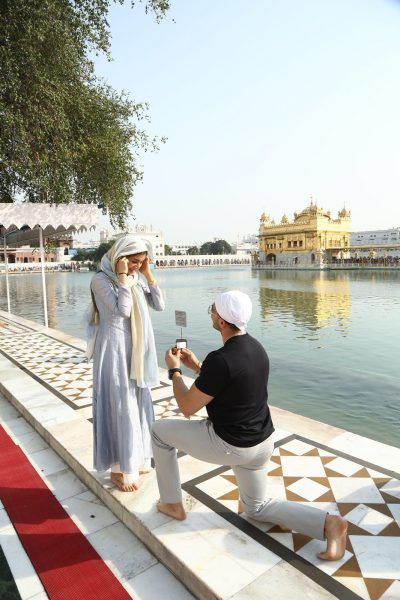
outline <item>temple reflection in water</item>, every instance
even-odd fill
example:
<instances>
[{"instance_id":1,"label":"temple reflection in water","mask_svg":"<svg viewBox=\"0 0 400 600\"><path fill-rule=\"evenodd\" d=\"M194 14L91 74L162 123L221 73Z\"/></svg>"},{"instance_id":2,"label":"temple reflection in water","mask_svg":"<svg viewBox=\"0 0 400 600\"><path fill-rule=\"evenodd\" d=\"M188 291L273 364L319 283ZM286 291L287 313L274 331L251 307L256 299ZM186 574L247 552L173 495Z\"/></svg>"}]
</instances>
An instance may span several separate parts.
<instances>
[{"instance_id":1,"label":"temple reflection in water","mask_svg":"<svg viewBox=\"0 0 400 600\"><path fill-rule=\"evenodd\" d=\"M351 300L349 282L348 278L337 277L322 271L312 272L308 271L286 272L284 276L276 271L264 272L260 278L259 296L262 315L262 319L268 321L277 313L282 316L286 313L291 316L294 322L313 331L329 326L335 321L342 334L346 333L350 323L351 313Z\"/></svg>"}]
</instances>

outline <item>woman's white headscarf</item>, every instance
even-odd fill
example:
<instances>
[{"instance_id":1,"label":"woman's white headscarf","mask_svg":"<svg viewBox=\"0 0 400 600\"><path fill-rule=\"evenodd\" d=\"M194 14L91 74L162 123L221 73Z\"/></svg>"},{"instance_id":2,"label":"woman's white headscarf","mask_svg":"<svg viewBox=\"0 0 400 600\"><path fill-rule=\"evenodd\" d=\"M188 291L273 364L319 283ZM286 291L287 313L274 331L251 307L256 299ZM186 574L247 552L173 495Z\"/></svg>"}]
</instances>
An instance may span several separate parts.
<instances>
[{"instance_id":1,"label":"woman's white headscarf","mask_svg":"<svg viewBox=\"0 0 400 600\"><path fill-rule=\"evenodd\" d=\"M132 296L132 310L130 319L131 323L132 345L130 378L136 380L138 387L147 387L149 382L145 382L144 371L144 321L149 319L147 302L143 308L138 300L136 288L139 280L138 272L133 275L127 277L127 283L130 287ZM119 284L117 269L118 260L123 257L146 252L149 253L150 245L147 241L133 234L124 234L119 237L111 248L103 257L101 261L101 269L115 285ZM89 359L93 356L95 341L97 333L99 316L94 302L89 309L89 328L92 332L89 331L87 352L86 354ZM151 356L156 356L155 347L150 353ZM153 337L151 342L154 344Z\"/></svg>"},{"instance_id":2,"label":"woman's white headscarf","mask_svg":"<svg viewBox=\"0 0 400 600\"><path fill-rule=\"evenodd\" d=\"M145 252L149 253L150 249L150 244L145 240L133 234L123 234L117 238L114 244L110 249L103 257L101 261L101 270L117 283L118 283L118 276L116 272L117 261L122 257Z\"/></svg>"}]
</instances>

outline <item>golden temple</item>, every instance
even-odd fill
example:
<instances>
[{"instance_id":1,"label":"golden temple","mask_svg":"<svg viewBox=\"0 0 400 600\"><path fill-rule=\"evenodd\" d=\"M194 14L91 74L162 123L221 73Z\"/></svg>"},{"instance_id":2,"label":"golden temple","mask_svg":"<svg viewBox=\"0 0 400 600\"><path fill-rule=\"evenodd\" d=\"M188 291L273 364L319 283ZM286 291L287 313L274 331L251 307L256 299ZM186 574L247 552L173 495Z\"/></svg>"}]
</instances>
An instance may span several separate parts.
<instances>
[{"instance_id":1,"label":"golden temple","mask_svg":"<svg viewBox=\"0 0 400 600\"><path fill-rule=\"evenodd\" d=\"M286 215L282 216L280 223L276 224L267 214L263 213L260 220L259 235L259 255L258 260L262 263L285 266L322 267L336 257L342 257L349 251L350 239L351 213L344 208L339 212L336 219L332 218L330 211L325 211L311 199L310 204L301 213L294 213L294 218L291 223Z\"/></svg>"}]
</instances>

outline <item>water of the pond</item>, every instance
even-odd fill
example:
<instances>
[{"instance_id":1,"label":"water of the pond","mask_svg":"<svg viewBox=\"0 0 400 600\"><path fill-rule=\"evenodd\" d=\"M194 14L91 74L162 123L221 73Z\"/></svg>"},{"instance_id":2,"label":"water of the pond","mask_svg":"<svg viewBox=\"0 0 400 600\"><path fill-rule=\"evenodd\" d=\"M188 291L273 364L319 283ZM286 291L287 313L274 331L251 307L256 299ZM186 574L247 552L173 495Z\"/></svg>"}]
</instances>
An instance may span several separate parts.
<instances>
[{"instance_id":1,"label":"water of the pond","mask_svg":"<svg viewBox=\"0 0 400 600\"><path fill-rule=\"evenodd\" d=\"M181 334L174 321L174 309L187 311L188 325L184 333L191 347L201 358L220 345L219 333L211 328L207 308L217 292L228 289L239 289L249 294L253 302L253 315L248 332L260 340L269 354L271 365L270 386L270 403L278 406L387 443L400 446L400 363L399 358L400 310L400 271L333 272L291 271L281 272L253 272L248 268L236 267L212 268L158 270L156 274L159 284L165 292L167 307L164 313L152 313L160 365L166 348ZM93 273L55 273L47 275L48 302L50 326L84 338L82 315L89 300L89 284ZM12 312L43 324L40 274L10 275ZM6 311L5 276L0 276L0 307Z\"/></svg>"}]
</instances>

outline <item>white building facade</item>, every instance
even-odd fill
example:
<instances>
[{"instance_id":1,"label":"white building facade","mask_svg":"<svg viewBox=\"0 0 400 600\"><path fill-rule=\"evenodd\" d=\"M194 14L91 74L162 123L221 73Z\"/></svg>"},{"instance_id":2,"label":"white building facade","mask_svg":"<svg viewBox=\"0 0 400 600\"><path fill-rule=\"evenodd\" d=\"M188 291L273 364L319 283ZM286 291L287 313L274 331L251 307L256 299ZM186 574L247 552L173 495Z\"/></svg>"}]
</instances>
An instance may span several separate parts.
<instances>
[{"instance_id":1,"label":"white building facade","mask_svg":"<svg viewBox=\"0 0 400 600\"><path fill-rule=\"evenodd\" d=\"M193 243L191 244L172 244L170 245L172 254L177 255L175 254L187 255L188 250L193 247L197 247L199 250L200 248L199 244Z\"/></svg>"},{"instance_id":2,"label":"white building facade","mask_svg":"<svg viewBox=\"0 0 400 600\"><path fill-rule=\"evenodd\" d=\"M103 243L111 241L123 233L130 233L135 234L149 242L151 249L151 254L154 260L159 257L164 256L165 250L165 243L162 231L160 230L154 229L152 225L139 224L128 229L129 230L115 232L108 229L102 230L100 233L100 242Z\"/></svg>"},{"instance_id":3,"label":"white building facade","mask_svg":"<svg viewBox=\"0 0 400 600\"><path fill-rule=\"evenodd\" d=\"M164 256L165 250L165 243L162 231L154 229L152 225L141 225L139 224L129 230L131 234L132 233L136 233L142 238L149 242L151 249L151 253L154 260L160 256Z\"/></svg>"},{"instance_id":4,"label":"white building facade","mask_svg":"<svg viewBox=\"0 0 400 600\"><path fill-rule=\"evenodd\" d=\"M382 230L371 230L355 232L351 233L350 240L350 252L351 258L382 258L387 260L400 258L400 227Z\"/></svg>"},{"instance_id":5,"label":"white building facade","mask_svg":"<svg viewBox=\"0 0 400 600\"><path fill-rule=\"evenodd\" d=\"M258 251L258 239L256 243L247 242L243 242L236 245L236 252L238 255L245 256L249 256Z\"/></svg>"}]
</instances>

